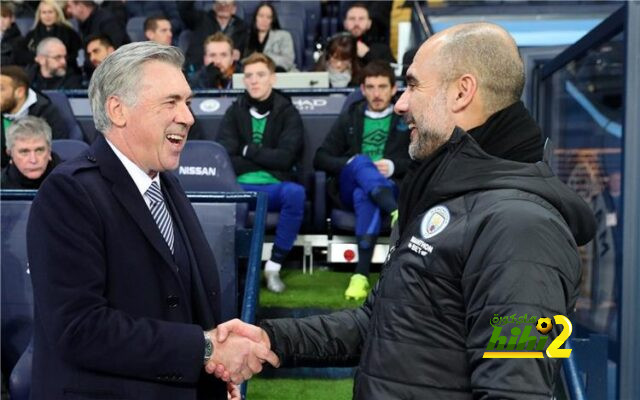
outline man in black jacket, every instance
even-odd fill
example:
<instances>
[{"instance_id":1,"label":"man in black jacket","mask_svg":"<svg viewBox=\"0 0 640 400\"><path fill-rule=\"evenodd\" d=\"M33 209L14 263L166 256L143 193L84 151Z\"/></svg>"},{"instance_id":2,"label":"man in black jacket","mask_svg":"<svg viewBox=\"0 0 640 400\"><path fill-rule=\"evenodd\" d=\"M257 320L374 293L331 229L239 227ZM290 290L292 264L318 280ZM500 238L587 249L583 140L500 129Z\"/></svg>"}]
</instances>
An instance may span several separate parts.
<instances>
[{"instance_id":1,"label":"man in black jacket","mask_svg":"<svg viewBox=\"0 0 640 400\"><path fill-rule=\"evenodd\" d=\"M59 39L55 37L49 37L40 41L37 47L35 60L36 64L31 65L26 69L31 83L31 87L38 90L49 90L82 89L82 77L74 73L73 68L68 68L67 63L67 50L65 44Z\"/></svg>"},{"instance_id":2,"label":"man in black jacket","mask_svg":"<svg viewBox=\"0 0 640 400\"><path fill-rule=\"evenodd\" d=\"M362 300L367 296L369 288L368 278L373 251L381 228L382 213L391 214L397 210L397 189L411 161L408 154L409 140L408 128L401 117L393 113L392 99L396 92L395 78L394 73L388 63L378 60L368 64L362 71L363 80L360 89L366 99L353 104L341 114L317 152L314 161L314 168L328 172L328 190L333 203L340 208L355 211L356 221L356 234L358 249L358 259L355 272L345 293L345 297L349 299Z\"/></svg>"},{"instance_id":3,"label":"man in black jacket","mask_svg":"<svg viewBox=\"0 0 640 400\"><path fill-rule=\"evenodd\" d=\"M357 399L436 399L508 398L527 399L547 399L552 396L561 360L540 354L540 358L485 358L485 350L504 350L510 330L512 342L523 331L521 350L533 350L532 342L544 343L532 326L537 317L548 317L557 322L572 311L576 301L581 270L577 248L593 238L596 221L588 205L553 174L545 163L514 162L540 159L542 147L529 115L518 105L524 83L523 65L513 39L500 27L485 22L458 25L432 36L421 46L407 74L407 89L396 103L395 110L404 115L411 131L410 155L416 161L403 180L399 201L399 239L391 250L378 283L361 308L316 317L262 321L262 329L233 320L223 330L242 333L271 346L283 365L359 364L352 395ZM494 328L496 316L505 324L513 314L535 316L524 324ZM565 341L558 335L571 327L555 325L545 336L546 342ZM466 131L478 131L479 142Z\"/></svg>"},{"instance_id":4,"label":"man in black jacket","mask_svg":"<svg viewBox=\"0 0 640 400\"><path fill-rule=\"evenodd\" d=\"M8 163L9 159L5 149L5 130L16 120L24 116L29 115L36 116L44 118L52 129L52 139L63 139L68 138L69 133L64 126L66 126L57 108L46 95L29 88L29 82L27 76L21 67L13 66L3 66L0 72L0 85L2 121L0 137L1 147L0 153L2 162L0 166L4 168Z\"/></svg>"},{"instance_id":5,"label":"man in black jacket","mask_svg":"<svg viewBox=\"0 0 640 400\"><path fill-rule=\"evenodd\" d=\"M221 32L230 37L234 44L234 59L238 61L241 57L247 42L249 29L243 20L235 16L236 8L235 1L225 0L215 0L211 11L206 12L194 9L194 1L182 1L178 2L178 8L181 16L187 28L193 30L193 34L191 38L189 46L186 52L186 64L188 73L198 70L202 64L203 56L203 44L207 37L217 32Z\"/></svg>"},{"instance_id":6,"label":"man in black jacket","mask_svg":"<svg viewBox=\"0 0 640 400\"><path fill-rule=\"evenodd\" d=\"M80 32L83 40L92 35L99 34L103 34L109 37L116 49L121 46L130 42L125 26L107 9L100 8L95 2L82 0L72 0L68 2L68 11L73 17L79 21Z\"/></svg>"},{"instance_id":7,"label":"man in black jacket","mask_svg":"<svg viewBox=\"0 0 640 400\"><path fill-rule=\"evenodd\" d=\"M357 48L357 54L364 65L374 60L383 60L387 62L396 62L388 43L384 43L384 39L373 37L371 33L372 21L367 6L363 3L354 3L348 9L345 16L344 25L344 29L356 38Z\"/></svg>"},{"instance_id":8,"label":"man in black jacket","mask_svg":"<svg viewBox=\"0 0 640 400\"><path fill-rule=\"evenodd\" d=\"M254 53L243 61L246 92L237 99L227 111L221 123L221 131L218 139L228 152L239 182L245 190L264 192L268 194L268 210L280 212L271 256L265 265L265 276L268 290L278 293L286 288L279 275L281 265L292 248L303 219L305 195L304 187L294 182L296 165L302 152L303 132L302 120L298 111L288 98L273 89L275 81L275 64L269 57L260 53Z\"/></svg>"}]
</instances>

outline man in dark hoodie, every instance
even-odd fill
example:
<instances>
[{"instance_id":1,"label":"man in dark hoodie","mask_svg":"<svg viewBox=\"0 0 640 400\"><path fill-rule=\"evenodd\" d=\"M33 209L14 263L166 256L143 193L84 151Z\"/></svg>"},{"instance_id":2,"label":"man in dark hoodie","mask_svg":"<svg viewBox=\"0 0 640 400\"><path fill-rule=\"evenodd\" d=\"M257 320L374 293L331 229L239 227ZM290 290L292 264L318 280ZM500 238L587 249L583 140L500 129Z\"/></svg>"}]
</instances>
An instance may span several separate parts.
<instances>
[{"instance_id":1,"label":"man in dark hoodie","mask_svg":"<svg viewBox=\"0 0 640 400\"><path fill-rule=\"evenodd\" d=\"M549 317L571 314L577 297L581 273L577 247L592 239L596 224L589 206L553 174L544 162L529 163L506 160L535 161L541 158L542 146L533 122L518 102L524 83L523 65L513 39L501 28L488 22L458 25L434 35L421 46L407 74L408 88L394 106L404 116L411 130L410 154L416 162L404 178L399 197L399 239L391 250L378 283L361 308L301 319L265 320L259 328L235 320L218 330L244 334L273 348L283 366L342 364L359 365L354 384L354 399L431 398L465 399L486 398L549 399L552 395L561 361L556 358L484 358L484 352L494 335L490 321L497 316L523 315ZM563 328L554 324L546 343L557 338ZM503 328L502 348L512 326Z\"/></svg>"},{"instance_id":2,"label":"man in dark hoodie","mask_svg":"<svg viewBox=\"0 0 640 400\"><path fill-rule=\"evenodd\" d=\"M2 124L0 127L0 143L1 167L5 167L10 161L5 149L5 133L9 126L16 120L27 115L37 116L44 118L52 129L52 139L63 139L68 138L69 134L65 127L65 124L57 108L47 96L33 89L29 88L29 82L26 74L22 68L17 66L3 66L0 71L0 92L2 119Z\"/></svg>"},{"instance_id":3,"label":"man in dark hoodie","mask_svg":"<svg viewBox=\"0 0 640 400\"><path fill-rule=\"evenodd\" d=\"M292 248L303 219L305 195L304 187L295 182L295 167L302 153L303 133L302 120L298 111L288 98L273 89L276 78L274 61L262 53L254 53L243 61L246 92L240 96L226 112L222 121L218 140L228 152L239 182L245 190L264 192L268 194L268 210L280 212L272 253L265 265L265 275L267 287L270 291L280 293L286 288L279 275L281 265Z\"/></svg>"}]
</instances>

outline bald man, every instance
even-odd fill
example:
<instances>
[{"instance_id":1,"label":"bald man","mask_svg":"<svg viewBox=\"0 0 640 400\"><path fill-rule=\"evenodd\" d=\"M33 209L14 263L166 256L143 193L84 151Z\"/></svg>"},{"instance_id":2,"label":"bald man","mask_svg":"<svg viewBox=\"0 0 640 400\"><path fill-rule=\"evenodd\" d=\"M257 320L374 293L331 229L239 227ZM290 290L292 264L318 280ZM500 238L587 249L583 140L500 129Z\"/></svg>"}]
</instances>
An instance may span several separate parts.
<instances>
[{"instance_id":1,"label":"bald man","mask_svg":"<svg viewBox=\"0 0 640 400\"><path fill-rule=\"evenodd\" d=\"M78 89L82 88L82 77L72 72L67 65L67 50L65 44L59 39L55 37L47 37L39 42L36 51L35 64L27 69L27 73L32 87L39 90L51 90Z\"/></svg>"},{"instance_id":2,"label":"bald man","mask_svg":"<svg viewBox=\"0 0 640 400\"><path fill-rule=\"evenodd\" d=\"M353 394L354 399L465 399L482 398L549 399L554 391L560 359L527 353L528 358L493 358L509 350L533 351L537 347L547 348L547 354L557 355L549 344L571 327L565 319L541 336L534 327L538 318L569 314L574 307L581 273L576 245L586 244L594 235L595 221L588 205L556 177L545 163L514 162L505 158L534 161L540 158L539 140L533 140L533 124L519 102L524 80L523 66L513 39L502 28L484 22L455 26L432 37L421 46L407 74L408 88L395 105L395 111L403 115L411 131L409 154L416 162L402 181L399 202L400 238L389 254L379 281L361 308L301 319L265 320L257 327L234 320L217 327L222 338L229 332L245 335L272 348L282 366L327 365L358 365ZM214 373L226 378L226 371L219 366Z\"/></svg>"}]
</instances>

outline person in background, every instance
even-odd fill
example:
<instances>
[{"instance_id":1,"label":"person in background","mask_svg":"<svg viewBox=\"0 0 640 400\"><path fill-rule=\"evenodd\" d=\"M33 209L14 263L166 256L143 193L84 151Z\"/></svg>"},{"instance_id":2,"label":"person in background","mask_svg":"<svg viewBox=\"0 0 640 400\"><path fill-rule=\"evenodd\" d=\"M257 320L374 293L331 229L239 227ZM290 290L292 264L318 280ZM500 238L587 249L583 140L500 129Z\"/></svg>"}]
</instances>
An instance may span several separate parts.
<instances>
[{"instance_id":1,"label":"person in background","mask_svg":"<svg viewBox=\"0 0 640 400\"><path fill-rule=\"evenodd\" d=\"M187 28L193 31L189 46L186 52L186 67L187 73L198 70L202 66L203 54L202 44L206 38L215 33L220 32L231 38L234 45L233 57L236 61L241 59L242 53L246 46L249 29L244 21L235 15L237 8L235 1L223 0L217 0L213 2L212 9L207 12L194 9L194 1L182 1L178 2L178 7L181 16Z\"/></svg>"},{"instance_id":2,"label":"person in background","mask_svg":"<svg viewBox=\"0 0 640 400\"><path fill-rule=\"evenodd\" d=\"M204 42L204 48L203 65L191 80L191 87L198 89L230 89L232 85L232 77L237 68L237 64L234 60L233 55L233 42L231 38L220 32L218 32L206 38Z\"/></svg>"},{"instance_id":3,"label":"person in background","mask_svg":"<svg viewBox=\"0 0 640 400\"><path fill-rule=\"evenodd\" d=\"M64 43L67 53L66 64L68 69L74 73L79 73L80 70L77 64L78 51L82 48L82 41L79 35L65 18L64 13L57 1L53 0L42 0L39 4L35 14L34 27L25 37L27 53L21 57L26 57L25 62L28 64L32 63L36 56L36 51L39 44L43 39L50 37L55 37L59 39Z\"/></svg>"},{"instance_id":4,"label":"person in background","mask_svg":"<svg viewBox=\"0 0 640 400\"><path fill-rule=\"evenodd\" d=\"M2 66L0 69L0 92L2 119L0 138L1 146L0 145L1 167L8 165L9 158L6 152L5 141L5 133L11 124L15 121L25 116L30 115L44 118L52 129L52 139L67 139L69 134L66 129L66 126L57 108L47 96L33 89L29 88L29 81L27 75L21 67L15 66Z\"/></svg>"},{"instance_id":5,"label":"person in background","mask_svg":"<svg viewBox=\"0 0 640 400\"><path fill-rule=\"evenodd\" d=\"M408 152L410 140L408 127L400 117L393 113L392 99L396 92L395 75L389 64L384 61L373 61L362 69L363 82L360 87L365 99L352 105L339 116L322 144L317 150L314 161L314 168L328 172L328 193L334 204L340 208L355 211L356 221L356 235L358 250L358 259L355 272L345 293L347 299L363 300L367 295L370 287L368 279L373 252L381 226L383 214L391 214L398 209L397 201L398 187L411 162Z\"/></svg>"},{"instance_id":6,"label":"person in background","mask_svg":"<svg viewBox=\"0 0 640 400\"><path fill-rule=\"evenodd\" d=\"M79 0L69 0L67 3L67 10L72 17L79 21L79 27L83 42L91 35L100 34L106 35L113 44L116 49L122 45L130 42L126 29L121 20L115 17L108 9L100 7L93 1Z\"/></svg>"},{"instance_id":7,"label":"person in background","mask_svg":"<svg viewBox=\"0 0 640 400\"><path fill-rule=\"evenodd\" d=\"M248 55L254 52L263 53L272 59L276 65L276 72L287 72L295 69L295 53L293 41L291 34L285 30L281 30L276 11L271 3L266 1L259 4L252 18L247 46L244 53Z\"/></svg>"},{"instance_id":8,"label":"person in background","mask_svg":"<svg viewBox=\"0 0 640 400\"><path fill-rule=\"evenodd\" d=\"M326 48L315 67L315 71L327 71L329 75L330 86L335 88L356 87L360 82L360 71L362 67L356 51L356 43L352 35L348 33L341 33L334 36L330 39Z\"/></svg>"},{"instance_id":9,"label":"person in background","mask_svg":"<svg viewBox=\"0 0 640 400\"><path fill-rule=\"evenodd\" d=\"M387 43L377 41L375 38L370 37L370 31L372 23L367 6L362 3L354 3L349 8L345 16L344 25L344 29L356 38L357 50L357 54L363 65L373 60L383 60L389 62L396 62Z\"/></svg>"},{"instance_id":10,"label":"person in background","mask_svg":"<svg viewBox=\"0 0 640 400\"><path fill-rule=\"evenodd\" d=\"M40 41L37 47L35 60L36 64L28 67L27 72L32 87L39 90L53 90L76 89L82 88L82 77L67 67L67 52L64 43L59 39L55 37L48 37Z\"/></svg>"},{"instance_id":11,"label":"person in background","mask_svg":"<svg viewBox=\"0 0 640 400\"><path fill-rule=\"evenodd\" d=\"M0 5L0 44L1 54L0 65L26 65L34 60L33 58L19 63L21 57L18 54L24 46L24 39L18 27L15 22L14 8L12 3L2 2Z\"/></svg>"},{"instance_id":12,"label":"person in background","mask_svg":"<svg viewBox=\"0 0 640 400\"><path fill-rule=\"evenodd\" d=\"M0 188L5 189L38 189L43 181L56 165L60 163L60 159L51 149L52 134L51 129L44 119L33 116L25 116L11 125L6 133L6 151L10 158L9 165L2 170Z\"/></svg>"},{"instance_id":13,"label":"person in background","mask_svg":"<svg viewBox=\"0 0 640 400\"><path fill-rule=\"evenodd\" d=\"M95 68L109 55L116 50L108 37L104 35L93 35L88 37L86 43L85 48L86 56L90 61L91 65Z\"/></svg>"},{"instance_id":14,"label":"person in background","mask_svg":"<svg viewBox=\"0 0 640 400\"><path fill-rule=\"evenodd\" d=\"M177 2L171 1L167 1L127 0L124 5L126 9L129 18L136 17L159 17L168 20L172 30L173 36L177 37L183 29L183 23L178 10Z\"/></svg>"},{"instance_id":15,"label":"person in background","mask_svg":"<svg viewBox=\"0 0 640 400\"><path fill-rule=\"evenodd\" d=\"M153 41L157 43L167 45L171 45L173 36L172 31L172 26L170 20L164 17L148 17L144 22L144 32L145 36L148 40Z\"/></svg>"},{"instance_id":16,"label":"person in background","mask_svg":"<svg viewBox=\"0 0 640 400\"><path fill-rule=\"evenodd\" d=\"M244 72L245 93L239 96L226 113L221 123L218 141L225 147L231 159L238 181L245 190L268 193L268 211L279 211L280 215L276 229L276 235L270 259L265 263L265 276L268 290L279 293L285 290L285 286L280 277L281 266L291 249L301 226L303 218L305 195L304 187L295 182L295 166L302 154L303 134L303 126L300 114L291 100L272 88L276 80L275 65L271 59L260 53L254 53L243 60Z\"/></svg>"}]
</instances>

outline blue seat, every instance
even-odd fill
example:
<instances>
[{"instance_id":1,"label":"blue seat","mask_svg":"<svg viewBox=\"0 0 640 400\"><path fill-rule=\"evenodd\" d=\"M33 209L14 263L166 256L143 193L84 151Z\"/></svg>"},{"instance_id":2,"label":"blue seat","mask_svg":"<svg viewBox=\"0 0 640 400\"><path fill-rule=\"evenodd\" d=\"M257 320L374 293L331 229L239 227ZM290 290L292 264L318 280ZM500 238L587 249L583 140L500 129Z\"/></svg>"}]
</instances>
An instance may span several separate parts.
<instances>
[{"instance_id":1,"label":"blue seat","mask_svg":"<svg viewBox=\"0 0 640 400\"><path fill-rule=\"evenodd\" d=\"M86 136L75 118L67 96L64 92L56 91L42 91L52 102L58 110L65 124L65 127L68 133L68 138L82 141L86 141Z\"/></svg>"},{"instance_id":2,"label":"blue seat","mask_svg":"<svg viewBox=\"0 0 640 400\"><path fill-rule=\"evenodd\" d=\"M74 158L90 147L86 142L78 140L70 139L57 139L52 141L52 150L64 161Z\"/></svg>"},{"instance_id":3,"label":"blue seat","mask_svg":"<svg viewBox=\"0 0 640 400\"><path fill-rule=\"evenodd\" d=\"M135 16L137 17L132 17L128 19L126 26L126 30L128 35L132 42L139 41L145 41L147 40L144 34L144 22L147 18L144 16Z\"/></svg>"},{"instance_id":4,"label":"blue seat","mask_svg":"<svg viewBox=\"0 0 640 400\"><path fill-rule=\"evenodd\" d=\"M261 256L266 214L266 194L247 192L200 193L189 195L208 242L216 256L221 284L221 298L225 299L221 313L223 321L237 317L254 324L258 298ZM31 203L36 191L2 190L1 224L2 256L2 352L3 372L10 374L9 387L11 399L28 400L31 382L33 306L33 296L27 268L26 241L26 227ZM241 228L236 225L236 214L237 204L251 205L255 210L253 229ZM238 300L238 259L247 264L247 270L242 299ZM5 362L11 356L11 362Z\"/></svg>"},{"instance_id":5,"label":"blue seat","mask_svg":"<svg viewBox=\"0 0 640 400\"><path fill-rule=\"evenodd\" d=\"M34 18L32 17L18 17L20 18L16 18L15 22L22 36L26 36L33 27L34 23Z\"/></svg>"},{"instance_id":6,"label":"blue seat","mask_svg":"<svg viewBox=\"0 0 640 400\"><path fill-rule=\"evenodd\" d=\"M189 46L193 32L194 31L187 29L185 29L179 34L178 39L177 46L179 47L182 52L186 54L186 52Z\"/></svg>"},{"instance_id":7,"label":"blue seat","mask_svg":"<svg viewBox=\"0 0 640 400\"><path fill-rule=\"evenodd\" d=\"M348 95L343 104L341 112L345 112L351 105L364 99L365 98L361 91L359 87L355 89Z\"/></svg>"}]
</instances>

